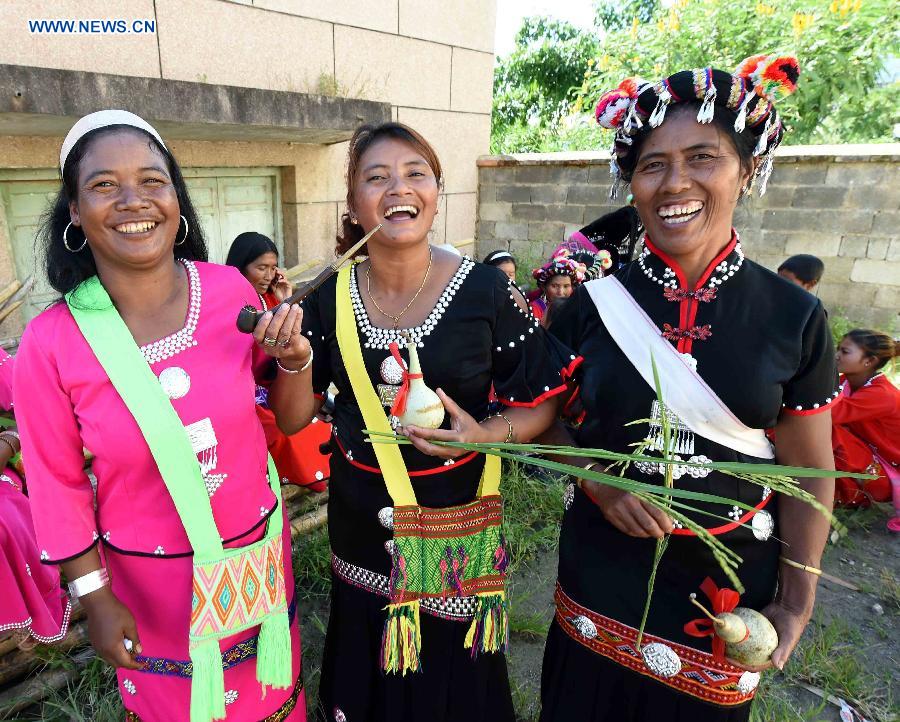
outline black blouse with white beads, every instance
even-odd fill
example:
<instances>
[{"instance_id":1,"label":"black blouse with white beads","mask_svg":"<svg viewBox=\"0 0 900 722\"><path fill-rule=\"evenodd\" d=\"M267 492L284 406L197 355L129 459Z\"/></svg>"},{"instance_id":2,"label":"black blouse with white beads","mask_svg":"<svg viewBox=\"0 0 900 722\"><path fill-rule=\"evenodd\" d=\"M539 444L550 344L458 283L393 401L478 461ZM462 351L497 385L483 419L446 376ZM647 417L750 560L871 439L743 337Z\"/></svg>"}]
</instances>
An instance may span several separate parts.
<instances>
[{"instance_id":1,"label":"black blouse with white beads","mask_svg":"<svg viewBox=\"0 0 900 722\"><path fill-rule=\"evenodd\" d=\"M676 349L697 364L699 374L743 424L756 429L774 429L782 415L821 413L837 401L838 390L833 343L823 307L818 298L744 257L736 233L695 285L690 286L677 264L646 239L637 260L618 270L616 276ZM577 434L578 445L626 452L646 438L655 394L609 335L587 291L579 287L555 317L549 332L584 359L576 373L585 415ZM575 492L574 501L564 518L560 549L559 580L566 592L580 604L632 626L639 625L655 543L651 540L629 537L615 529L580 491ZM685 469L674 482L677 487L725 496L765 510L751 527L751 518L745 519L746 527L728 528L745 514L739 507L688 502L718 516L688 515L707 529L726 528L718 538L744 558L739 574L747 589L741 605L761 608L771 599L775 586L778 553L777 498L760 487L719 473L695 475ZM721 586L730 586L706 547L693 536L673 536L658 573L648 631L674 641L707 648L682 632L683 624L697 616L687 597L710 575ZM762 462L695 435L689 452L681 454L721 461ZM631 466L626 476L648 483L663 483L657 464Z\"/></svg>"},{"instance_id":2,"label":"black blouse with white beads","mask_svg":"<svg viewBox=\"0 0 900 722\"><path fill-rule=\"evenodd\" d=\"M425 383L432 389L440 388L478 421L487 417L492 387L504 406L534 406L566 389L561 373L571 355L546 334L528 310L517 304L510 281L500 270L464 259L423 325L405 330L416 343ZM330 532L334 552L346 560L380 572L389 560L380 545L390 534L378 525L377 510L390 504L372 447L361 432L365 427L342 360L335 333L335 305L336 279L331 279L304 301L303 330L314 349L313 390L322 394L333 381L338 390L333 420L331 506L341 512L330 515ZM472 501L483 466L483 457L468 455L451 462L422 454L409 445L401 448L420 505L443 508ZM409 358L398 332L375 326L366 313L354 273L351 283L351 293L365 365L373 387L386 382L380 369L390 354L388 343L398 340L405 363ZM449 428L449 416L445 417L444 428Z\"/></svg>"}]
</instances>

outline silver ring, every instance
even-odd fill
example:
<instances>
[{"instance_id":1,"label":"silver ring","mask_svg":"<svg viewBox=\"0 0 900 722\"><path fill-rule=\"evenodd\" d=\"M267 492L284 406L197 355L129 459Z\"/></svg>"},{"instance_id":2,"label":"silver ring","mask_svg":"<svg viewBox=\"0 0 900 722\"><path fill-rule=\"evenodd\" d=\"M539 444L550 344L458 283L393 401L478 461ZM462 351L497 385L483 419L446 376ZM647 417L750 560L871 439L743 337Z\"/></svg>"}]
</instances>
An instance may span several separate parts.
<instances>
[{"instance_id":1,"label":"silver ring","mask_svg":"<svg viewBox=\"0 0 900 722\"><path fill-rule=\"evenodd\" d=\"M265 337L263 341L263 345L268 347L272 347L276 346L277 342L277 340L273 338Z\"/></svg>"},{"instance_id":2,"label":"silver ring","mask_svg":"<svg viewBox=\"0 0 900 722\"><path fill-rule=\"evenodd\" d=\"M282 348L286 348L290 345L291 341L290 337L288 338L278 342L278 345Z\"/></svg>"}]
</instances>

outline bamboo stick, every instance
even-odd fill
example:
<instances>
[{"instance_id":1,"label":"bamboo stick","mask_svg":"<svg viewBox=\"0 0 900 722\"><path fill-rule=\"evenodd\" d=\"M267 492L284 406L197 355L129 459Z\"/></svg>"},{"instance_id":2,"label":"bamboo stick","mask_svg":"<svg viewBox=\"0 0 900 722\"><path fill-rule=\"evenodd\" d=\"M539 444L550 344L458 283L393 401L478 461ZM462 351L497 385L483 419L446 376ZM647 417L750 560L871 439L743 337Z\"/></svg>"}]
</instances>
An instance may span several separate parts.
<instances>
[{"instance_id":1,"label":"bamboo stick","mask_svg":"<svg viewBox=\"0 0 900 722\"><path fill-rule=\"evenodd\" d=\"M76 669L65 670L61 669L49 670L41 674L28 679L13 687L0 693L0 719L8 719L15 713L39 702L55 690L60 689L78 676L82 667L96 655L91 647L78 653L72 658L76 665Z\"/></svg>"},{"instance_id":2,"label":"bamboo stick","mask_svg":"<svg viewBox=\"0 0 900 722\"><path fill-rule=\"evenodd\" d=\"M47 661L38 656L34 650L24 650L18 649L0 658L0 686L21 678ZM83 646L88 643L87 621L71 626L65 638L54 645L54 649L63 652L67 652L77 647Z\"/></svg>"},{"instance_id":3,"label":"bamboo stick","mask_svg":"<svg viewBox=\"0 0 900 722\"><path fill-rule=\"evenodd\" d=\"M327 521L327 507L323 506L314 511L307 513L291 522L291 535L293 539L305 535L325 525Z\"/></svg>"},{"instance_id":4,"label":"bamboo stick","mask_svg":"<svg viewBox=\"0 0 900 722\"><path fill-rule=\"evenodd\" d=\"M16 279L6 286L0 293L0 306L4 303L16 293L21 287L21 283Z\"/></svg>"}]
</instances>

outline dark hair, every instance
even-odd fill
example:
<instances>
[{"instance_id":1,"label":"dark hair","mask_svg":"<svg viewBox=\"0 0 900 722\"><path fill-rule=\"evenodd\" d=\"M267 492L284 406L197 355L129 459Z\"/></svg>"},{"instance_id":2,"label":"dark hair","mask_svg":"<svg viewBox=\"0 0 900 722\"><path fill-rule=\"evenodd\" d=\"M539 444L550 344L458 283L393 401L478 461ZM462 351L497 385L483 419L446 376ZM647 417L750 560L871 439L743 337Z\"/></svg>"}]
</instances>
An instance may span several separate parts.
<instances>
[{"instance_id":1,"label":"dark hair","mask_svg":"<svg viewBox=\"0 0 900 722\"><path fill-rule=\"evenodd\" d=\"M279 253L276 245L270 238L260 233L251 231L239 234L234 240L227 254L226 265L236 267L243 273L246 266L261 256L267 253L274 253L278 257Z\"/></svg>"},{"instance_id":2,"label":"dark hair","mask_svg":"<svg viewBox=\"0 0 900 722\"><path fill-rule=\"evenodd\" d=\"M515 257L507 251L502 249L498 249L491 252L485 257L483 263L487 265L498 266L503 263L510 262L517 266L517 263Z\"/></svg>"},{"instance_id":3,"label":"dark hair","mask_svg":"<svg viewBox=\"0 0 900 722\"><path fill-rule=\"evenodd\" d=\"M790 257L783 262L778 268L779 272L783 270L790 272L803 283L808 283L815 284L819 282L823 275L825 268L823 261L815 256L807 254L799 254Z\"/></svg>"},{"instance_id":4,"label":"dark hair","mask_svg":"<svg viewBox=\"0 0 900 722\"><path fill-rule=\"evenodd\" d=\"M749 127L739 133L733 128L737 116L735 112L723 106L715 105L711 123L725 134L736 150L740 160L741 168L746 172L753 172L754 153L758 140ZM655 129L647 122L632 137L632 142L624 155L617 156L617 161L622 173L622 179L627 182L631 181L643 144ZM692 111L695 117L701 106L701 101L690 101L669 106L668 115Z\"/></svg>"},{"instance_id":5,"label":"dark hair","mask_svg":"<svg viewBox=\"0 0 900 722\"><path fill-rule=\"evenodd\" d=\"M435 176L439 188L443 187L443 174L441 164L433 147L415 130L403 124L395 122L389 122L378 125L366 124L356 129L349 143L347 174L347 211L341 215L341 228L337 236L336 254L342 255L364 236L365 231L360 225L352 223L350 211L352 207L356 173L362 156L373 144L382 139L393 139L407 143L425 159ZM365 245L358 253L363 256L366 252Z\"/></svg>"},{"instance_id":6,"label":"dark hair","mask_svg":"<svg viewBox=\"0 0 900 722\"><path fill-rule=\"evenodd\" d=\"M174 247L174 257L206 262L208 256L207 249L199 219L191 202L187 188L179 166L173 155L146 131L132 126L118 124L100 128L87 133L79 139L70 152L61 173L61 187L55 199L44 213L38 233L38 238L43 250L44 266L49 283L57 292L64 295L98 272L89 244L77 253L67 251L63 242L63 235L71 219L69 203L78 199L78 179L81 161L91 146L98 138L126 130L140 135L146 138L150 146L164 157L174 186L181 214L186 220L189 226L185 241ZM82 229L72 225L67 232L69 246L79 247L86 240Z\"/></svg>"},{"instance_id":7,"label":"dark hair","mask_svg":"<svg viewBox=\"0 0 900 722\"><path fill-rule=\"evenodd\" d=\"M876 358L876 370L881 369L893 358L900 355L900 343L887 334L870 329L853 329L846 333L844 337L850 340L860 348L867 355Z\"/></svg>"}]
</instances>

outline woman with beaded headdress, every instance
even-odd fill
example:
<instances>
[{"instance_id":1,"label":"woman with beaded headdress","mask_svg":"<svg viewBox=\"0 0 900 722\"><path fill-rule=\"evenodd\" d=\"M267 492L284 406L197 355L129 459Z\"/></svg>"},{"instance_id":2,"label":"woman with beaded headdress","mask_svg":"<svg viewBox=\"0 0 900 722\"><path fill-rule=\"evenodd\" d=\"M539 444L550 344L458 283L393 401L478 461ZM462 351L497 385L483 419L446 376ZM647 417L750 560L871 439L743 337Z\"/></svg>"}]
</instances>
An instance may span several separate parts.
<instances>
[{"instance_id":1,"label":"woman with beaded headdress","mask_svg":"<svg viewBox=\"0 0 900 722\"><path fill-rule=\"evenodd\" d=\"M684 462L729 461L759 463L771 458L788 465L831 469L830 407L837 394L832 341L820 301L746 258L732 220L737 202L755 189L764 192L784 130L774 104L780 96L793 91L800 71L794 58L759 55L744 62L734 74L711 68L680 71L653 84L630 79L600 99L596 116L601 125L616 131L611 165L616 183L628 182L645 232L636 260L606 277L583 284L555 316L551 332L585 359L576 372L585 419L575 434L576 445L629 452L637 445L645 457L659 457L662 451ZM675 486L738 500L747 507L696 502L703 514L686 515L744 560L737 572L745 590L738 598L710 551L689 528L631 494L584 479L568 489L561 538L555 619L548 636L542 678L543 722L736 721L748 719L761 668L745 669L727 659L689 600L695 592L719 614L739 605L762 611L781 638L769 664L784 666L810 617L828 520L804 503L708 469L676 464L669 474ZM663 484L667 465L648 460L616 471L641 482ZM641 624L658 540L669 537L657 570L648 615ZM802 485L830 508L833 483L813 478ZM769 445L765 429L776 429L777 447ZM567 459L588 469L596 465L583 457ZM665 407L658 403L654 377L658 375Z\"/></svg>"},{"instance_id":2,"label":"woman with beaded headdress","mask_svg":"<svg viewBox=\"0 0 900 722\"><path fill-rule=\"evenodd\" d=\"M41 231L47 280L64 297L28 323L16 359L15 391L35 530L43 564L61 566L71 593L86 611L90 640L98 655L115 668L127 721L306 720L288 526L275 471L254 406L254 383L270 380L269 405L285 434L309 422L300 403L302 389L309 386L312 350L301 333L302 309L284 304L263 314L252 336L238 333L233 315L242 302L260 308L259 295L235 268L206 263L206 244L180 168L155 128L127 110L104 110L83 117L68 132L60 151L61 186ZM84 447L92 451L95 488L84 469Z\"/></svg>"},{"instance_id":3,"label":"woman with beaded headdress","mask_svg":"<svg viewBox=\"0 0 900 722\"><path fill-rule=\"evenodd\" d=\"M537 284L540 295L531 302L531 310L535 318L542 321L550 306L555 302L569 298L576 287L584 281L587 268L585 264L573 258L568 250L564 249L540 267L534 270L532 274Z\"/></svg>"}]
</instances>

